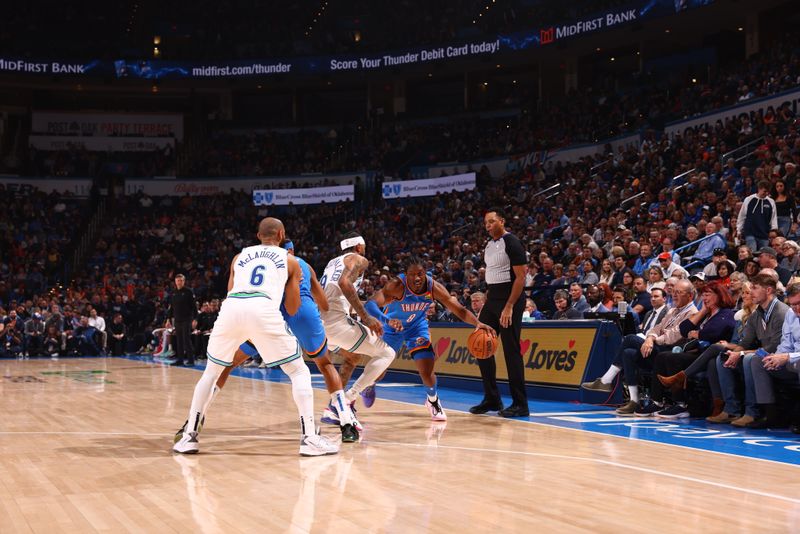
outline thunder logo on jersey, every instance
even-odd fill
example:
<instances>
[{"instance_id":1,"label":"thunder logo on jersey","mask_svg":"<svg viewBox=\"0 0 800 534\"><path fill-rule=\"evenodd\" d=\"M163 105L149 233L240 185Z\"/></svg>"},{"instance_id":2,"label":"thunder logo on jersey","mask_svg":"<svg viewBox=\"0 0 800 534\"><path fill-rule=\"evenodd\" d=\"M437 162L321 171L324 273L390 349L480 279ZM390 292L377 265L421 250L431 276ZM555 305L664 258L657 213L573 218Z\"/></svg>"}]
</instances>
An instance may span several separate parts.
<instances>
[{"instance_id":1,"label":"thunder logo on jersey","mask_svg":"<svg viewBox=\"0 0 800 534\"><path fill-rule=\"evenodd\" d=\"M414 293L408 286L406 278L404 274L397 275L402 281L404 285L404 294L402 300L393 302L388 305L385 312L388 317L399 320L406 324L414 323L426 319L427 310L434 304L432 293L433 282L431 276L426 277L427 286L423 293L419 294Z\"/></svg>"}]
</instances>

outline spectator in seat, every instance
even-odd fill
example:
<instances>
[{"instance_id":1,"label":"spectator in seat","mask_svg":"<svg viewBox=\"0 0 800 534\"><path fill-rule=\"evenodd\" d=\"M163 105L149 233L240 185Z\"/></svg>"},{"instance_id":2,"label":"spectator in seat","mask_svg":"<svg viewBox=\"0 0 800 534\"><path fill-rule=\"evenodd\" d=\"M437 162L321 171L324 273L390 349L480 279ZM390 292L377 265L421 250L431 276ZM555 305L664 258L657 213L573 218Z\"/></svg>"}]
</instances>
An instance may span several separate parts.
<instances>
[{"instance_id":1,"label":"spectator in seat","mask_svg":"<svg viewBox=\"0 0 800 534\"><path fill-rule=\"evenodd\" d=\"M711 258L711 262L706 265L703 269L703 271L707 278L716 277L717 275L717 266L722 262L727 260L727 256L726 252L724 248L716 248L713 252Z\"/></svg>"},{"instance_id":2,"label":"spectator in seat","mask_svg":"<svg viewBox=\"0 0 800 534\"><path fill-rule=\"evenodd\" d=\"M632 309L640 317L652 308L650 295L647 289L647 285L644 278L641 276L637 276L633 282L634 296L630 303Z\"/></svg>"},{"instance_id":3,"label":"spectator in seat","mask_svg":"<svg viewBox=\"0 0 800 534\"><path fill-rule=\"evenodd\" d=\"M738 427L746 427L758 419L760 414L756 406L756 394L749 368L753 352L760 347L770 353L775 352L781 340L783 323L789 307L776 297L777 281L771 276L764 274L757 274L752 281L751 296L756 309L746 323L739 343L718 356L716 364L724 405L723 411L718 416L706 418L709 423L730 423ZM743 416L741 402L736 394L737 375L741 377L746 373L745 381L745 403Z\"/></svg>"},{"instance_id":4,"label":"spectator in seat","mask_svg":"<svg viewBox=\"0 0 800 534\"><path fill-rule=\"evenodd\" d=\"M46 329L44 341L44 349L45 355L49 356L54 359L58 358L61 350L62 342L63 344L62 334L53 323Z\"/></svg>"},{"instance_id":5,"label":"spectator in seat","mask_svg":"<svg viewBox=\"0 0 800 534\"><path fill-rule=\"evenodd\" d=\"M474 314L479 315L484 306L486 301L486 295L482 292L476 292L471 295L470 300L470 307Z\"/></svg>"},{"instance_id":6,"label":"spectator in seat","mask_svg":"<svg viewBox=\"0 0 800 534\"><path fill-rule=\"evenodd\" d=\"M774 388L774 381L797 383L800 370L800 355L797 351L800 346L800 321L797 314L800 310L800 282L793 282L786 290L786 299L789 308L785 314L782 326L780 342L776 349L763 359L754 354L746 355L743 362L745 375L749 373L755 396L755 401L761 416L746 425L748 429L779 428L785 426L784 421L779 417Z\"/></svg>"},{"instance_id":7,"label":"spectator in seat","mask_svg":"<svg viewBox=\"0 0 800 534\"><path fill-rule=\"evenodd\" d=\"M107 345L107 339L106 324L103 317L99 316L96 308L92 308L89 313L88 325L95 328L96 333L95 334L98 339L98 344L102 352L105 352Z\"/></svg>"},{"instance_id":8,"label":"spectator in seat","mask_svg":"<svg viewBox=\"0 0 800 534\"><path fill-rule=\"evenodd\" d=\"M567 291L561 290L557 290L554 295L555 310L553 314L553 320L563 320L582 319L583 315L574 308L569 305L568 295Z\"/></svg>"},{"instance_id":9,"label":"spectator in seat","mask_svg":"<svg viewBox=\"0 0 800 534\"><path fill-rule=\"evenodd\" d=\"M787 270L792 273L794 273L800 269L800 245L796 242L792 240L788 240L783 243L780 253L781 252L782 257L779 266Z\"/></svg>"},{"instance_id":10,"label":"spectator in seat","mask_svg":"<svg viewBox=\"0 0 800 534\"><path fill-rule=\"evenodd\" d=\"M620 369L624 369L624 380L629 389L630 401L616 411L617 415L624 416L633 416L635 411L644 408L640 403L638 384L639 380L639 368L652 368L652 356L661 351L668 350L677 345L682 345L687 341L685 336L680 329L680 324L698 311L693 303L694 291L690 282L686 280L679 280L673 289L674 307L668 310L662 321L648 331L643 339L636 335L626 336L612 367L603 378L607 379L609 375L616 376ZM589 384L586 388L591 390L596 381Z\"/></svg>"},{"instance_id":11,"label":"spectator in seat","mask_svg":"<svg viewBox=\"0 0 800 534\"><path fill-rule=\"evenodd\" d=\"M720 250L724 253L727 246L725 239L718 233L718 229L715 223L709 221L705 226L705 240L699 244L691 260L707 260L713 257L715 251Z\"/></svg>"},{"instance_id":12,"label":"spectator in seat","mask_svg":"<svg viewBox=\"0 0 800 534\"><path fill-rule=\"evenodd\" d=\"M4 357L13 357L22 356L22 329L18 327L19 318L18 318L15 310L11 310L8 317L4 320L2 332L0 332L0 354Z\"/></svg>"},{"instance_id":13,"label":"spectator in seat","mask_svg":"<svg viewBox=\"0 0 800 534\"><path fill-rule=\"evenodd\" d=\"M576 310L583 318L583 312L587 311L590 307L584 294L581 285L577 283L572 283L569 288L569 292L571 303L569 308Z\"/></svg>"},{"instance_id":14,"label":"spectator in seat","mask_svg":"<svg viewBox=\"0 0 800 534\"><path fill-rule=\"evenodd\" d=\"M779 280L784 286L788 284L792 276L792 272L791 272L785 268L779 266L777 259L777 253L772 247L764 247L758 251L757 258L758 263L761 269L773 269L778 275Z\"/></svg>"},{"instance_id":15,"label":"spectator in seat","mask_svg":"<svg viewBox=\"0 0 800 534\"><path fill-rule=\"evenodd\" d=\"M522 322L533 322L537 320L542 320L546 318L541 312L537 310L535 302L532 299L528 298L526 300L525 308L522 315Z\"/></svg>"},{"instance_id":16,"label":"spectator in seat","mask_svg":"<svg viewBox=\"0 0 800 534\"><path fill-rule=\"evenodd\" d=\"M24 325L23 348L23 352L24 356L40 356L43 350L44 344L45 326L40 313L34 313L31 318L26 321Z\"/></svg>"},{"instance_id":17,"label":"spectator in seat","mask_svg":"<svg viewBox=\"0 0 800 534\"><path fill-rule=\"evenodd\" d=\"M717 283L711 283L704 287L701 294L703 307L680 325L681 332L689 341L678 352L664 351L657 353L653 362L654 374L651 383L651 394L657 406L664 405L664 386L671 388L673 405L655 412L657 418L674 419L688 417L689 413L685 401L685 392L688 382L688 374L682 371L696 363L700 370L710 369L713 376L719 350L706 351L713 344L730 341L735 331L734 304L726 288ZM713 398L722 399L715 376L711 381Z\"/></svg>"},{"instance_id":18,"label":"spectator in seat","mask_svg":"<svg viewBox=\"0 0 800 534\"><path fill-rule=\"evenodd\" d=\"M688 277L688 272L681 266L672 262L671 254L667 252L662 252L658 257L658 262L661 269L663 277L665 280L671 277L675 277L680 279Z\"/></svg>"}]
</instances>

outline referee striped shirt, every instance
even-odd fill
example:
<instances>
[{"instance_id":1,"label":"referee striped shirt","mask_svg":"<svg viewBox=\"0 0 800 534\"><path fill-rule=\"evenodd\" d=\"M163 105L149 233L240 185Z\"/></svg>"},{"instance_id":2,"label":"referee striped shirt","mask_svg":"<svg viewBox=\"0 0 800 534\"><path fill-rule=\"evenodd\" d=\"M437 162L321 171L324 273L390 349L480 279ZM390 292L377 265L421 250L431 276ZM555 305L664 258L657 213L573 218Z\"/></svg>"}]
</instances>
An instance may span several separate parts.
<instances>
[{"instance_id":1,"label":"referee striped shirt","mask_svg":"<svg viewBox=\"0 0 800 534\"><path fill-rule=\"evenodd\" d=\"M527 261L525 251L519 239L509 232L497 239L492 239L487 243L484 253L484 261L486 265L485 277L488 288L487 300L507 300L511 293L511 289L516 277L513 266L526 265Z\"/></svg>"}]
</instances>

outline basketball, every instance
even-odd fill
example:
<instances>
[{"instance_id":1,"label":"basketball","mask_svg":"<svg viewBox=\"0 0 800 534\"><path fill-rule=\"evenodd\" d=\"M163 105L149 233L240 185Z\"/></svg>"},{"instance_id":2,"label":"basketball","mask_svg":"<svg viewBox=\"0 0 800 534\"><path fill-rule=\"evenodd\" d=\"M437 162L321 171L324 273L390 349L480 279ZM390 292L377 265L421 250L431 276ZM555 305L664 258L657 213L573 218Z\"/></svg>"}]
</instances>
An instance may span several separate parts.
<instances>
[{"instance_id":1,"label":"basketball","mask_svg":"<svg viewBox=\"0 0 800 534\"><path fill-rule=\"evenodd\" d=\"M470 352L475 358L481 359L485 359L493 356L497 348L497 339L495 335L488 331L483 329L473 331L469 336L467 344Z\"/></svg>"}]
</instances>

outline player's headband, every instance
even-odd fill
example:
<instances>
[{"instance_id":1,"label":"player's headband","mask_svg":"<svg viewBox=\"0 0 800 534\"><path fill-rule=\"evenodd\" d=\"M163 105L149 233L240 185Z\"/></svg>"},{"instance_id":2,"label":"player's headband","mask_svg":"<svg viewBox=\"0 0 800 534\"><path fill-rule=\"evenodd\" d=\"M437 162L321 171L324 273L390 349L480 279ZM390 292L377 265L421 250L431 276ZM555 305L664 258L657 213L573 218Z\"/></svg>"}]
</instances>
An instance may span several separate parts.
<instances>
[{"instance_id":1,"label":"player's headband","mask_svg":"<svg viewBox=\"0 0 800 534\"><path fill-rule=\"evenodd\" d=\"M345 250L354 247L359 244L365 245L365 241L363 237L359 236L342 240L340 244L342 250Z\"/></svg>"},{"instance_id":2,"label":"player's headband","mask_svg":"<svg viewBox=\"0 0 800 534\"><path fill-rule=\"evenodd\" d=\"M282 244L282 248L286 249L287 250L294 250L294 245L292 241L291 240L287 240Z\"/></svg>"}]
</instances>

